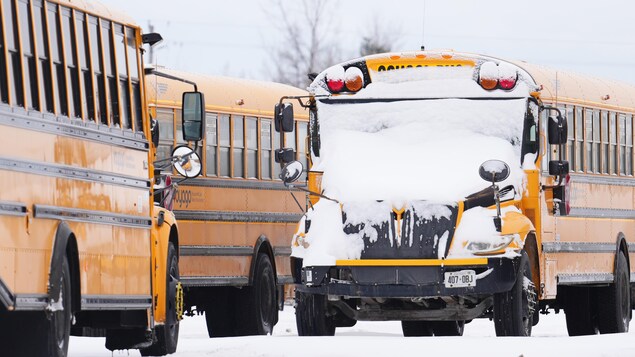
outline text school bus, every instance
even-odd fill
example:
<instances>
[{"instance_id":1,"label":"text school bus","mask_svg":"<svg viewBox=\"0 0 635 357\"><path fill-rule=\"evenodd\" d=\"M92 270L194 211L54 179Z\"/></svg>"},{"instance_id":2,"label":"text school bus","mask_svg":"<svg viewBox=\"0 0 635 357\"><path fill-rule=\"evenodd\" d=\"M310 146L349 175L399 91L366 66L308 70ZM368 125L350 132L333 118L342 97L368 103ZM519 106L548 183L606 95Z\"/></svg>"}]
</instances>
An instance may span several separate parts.
<instances>
[{"instance_id":1,"label":"text school bus","mask_svg":"<svg viewBox=\"0 0 635 357\"><path fill-rule=\"evenodd\" d=\"M480 316L493 319L497 335L528 336L543 311L564 308L569 335L621 332L629 330L635 235L633 159L633 122L635 87L480 55L438 51L425 51L370 56L333 66L315 77L306 106L310 107L309 150L312 159L308 174L311 205L293 237L291 261L296 290L298 332L302 335L332 335L338 326L351 326L359 320L401 320L405 336L462 335L464 324ZM288 185L303 171L296 161L282 169ZM292 120L287 104L278 108L281 127Z\"/></svg>"},{"instance_id":2,"label":"text school bus","mask_svg":"<svg viewBox=\"0 0 635 357\"><path fill-rule=\"evenodd\" d=\"M279 179L280 165L275 161L274 148L280 147L280 137L274 130L272 107L283 94L302 95L307 92L286 85L223 77L197 75L161 69L161 71L196 83L206 99L204 139L199 153L203 159L203 172L199 177L179 183L174 202L174 210L179 223L180 271L186 314L205 312L209 337L215 337L271 333L278 319L278 309L282 308L284 285L292 282L288 260L290 252L289 242L306 203L305 194L295 191L292 196ZM181 92L190 86L186 83L166 80L160 77L148 76L147 84L149 105L160 126L159 157L167 155L178 145L183 145L180 122ZM307 115L298 110L296 117L295 130L283 139L286 145L297 149L296 159L306 162Z\"/></svg>"},{"instance_id":3,"label":"text school bus","mask_svg":"<svg viewBox=\"0 0 635 357\"><path fill-rule=\"evenodd\" d=\"M178 232L173 213L153 203L155 146L148 140L151 136L147 113L141 54L142 42L155 41L157 34L141 35L140 28L129 19L96 2L73 1L5 0L0 3L1 24L0 29L0 128L3 138L0 154L0 180L5 188L0 193L0 341L2 355L66 356L70 334L80 336L105 336L108 349L140 349L143 355L162 355L175 352L183 295L178 288ZM186 101L196 103L185 108L188 132L194 141L202 128L201 93L186 93ZM172 161L180 172L195 176L194 167L187 172L180 165L193 158L189 149L180 149L181 156Z\"/></svg>"}]
</instances>

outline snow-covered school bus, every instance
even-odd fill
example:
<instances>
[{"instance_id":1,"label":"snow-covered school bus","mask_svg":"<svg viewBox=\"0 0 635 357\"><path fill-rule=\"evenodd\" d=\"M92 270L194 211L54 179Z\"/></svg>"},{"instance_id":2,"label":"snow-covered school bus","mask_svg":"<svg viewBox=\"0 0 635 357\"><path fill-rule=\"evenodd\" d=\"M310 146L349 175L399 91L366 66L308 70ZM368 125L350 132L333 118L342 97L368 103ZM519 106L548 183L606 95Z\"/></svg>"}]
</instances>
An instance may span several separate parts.
<instances>
[{"instance_id":1,"label":"snow-covered school bus","mask_svg":"<svg viewBox=\"0 0 635 357\"><path fill-rule=\"evenodd\" d=\"M71 0L2 0L0 4L0 131L3 143L0 147L0 277L0 355L5 356L67 356L69 335L106 337L106 347L110 349L140 349L143 355L162 355L176 351L183 293L178 284L178 231L173 213L154 202L153 195L171 192L169 185L155 191L153 131L147 113L142 62L142 45L157 42L159 34L146 34L128 17L95 1ZM190 92L184 95L187 106L183 109L187 139L199 141L202 130L202 94ZM192 176L196 174L195 156L189 148L178 148L178 160L167 160L165 164L175 163L178 171Z\"/></svg>"},{"instance_id":2,"label":"snow-covered school bus","mask_svg":"<svg viewBox=\"0 0 635 357\"><path fill-rule=\"evenodd\" d=\"M306 91L276 83L197 74L161 69L162 72L195 82L206 97L204 139L198 152L203 159L203 175L180 183L175 196L174 211L179 223L180 273L184 291L185 314L205 313L209 337L219 337L270 333L278 320L278 309L283 309L284 287L292 292L289 259L290 252L289 241L301 216L306 202L304 194L300 192L289 193L279 178L280 167L275 161L275 148L280 146L280 136L274 134L272 108L282 95L307 95ZM168 80L162 77L148 76L147 81L148 99L152 114L160 123L159 158L169 155L174 147L183 144L180 125L181 92L190 86L186 83ZM283 137L282 142L295 149L298 161L306 158L305 140L308 128L308 113L298 109L293 132Z\"/></svg>"},{"instance_id":3,"label":"snow-covered school bus","mask_svg":"<svg viewBox=\"0 0 635 357\"><path fill-rule=\"evenodd\" d=\"M284 98L277 107L276 120L281 131L292 130L291 99L310 109L308 168L291 161L281 171L286 185L309 192L310 204L292 239L292 270L296 291L296 318L299 335L333 335L337 327L351 326L360 320L401 320L404 336L461 335L465 324L476 318L492 318L498 336L529 336L541 313L564 308L569 335L627 332L631 317L633 268L629 262L635 252L635 180L633 176L633 121L635 90L633 86L486 56L442 50L373 55L338 64L316 75L307 98ZM292 183L304 170L308 170L308 188Z\"/></svg>"}]
</instances>

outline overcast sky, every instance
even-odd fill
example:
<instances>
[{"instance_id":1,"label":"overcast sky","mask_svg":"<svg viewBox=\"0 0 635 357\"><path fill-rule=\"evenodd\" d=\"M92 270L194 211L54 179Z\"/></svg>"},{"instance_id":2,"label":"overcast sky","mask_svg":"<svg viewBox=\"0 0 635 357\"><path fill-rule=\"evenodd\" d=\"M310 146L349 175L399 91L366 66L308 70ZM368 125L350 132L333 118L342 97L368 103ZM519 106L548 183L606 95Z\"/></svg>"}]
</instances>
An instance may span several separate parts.
<instances>
[{"instance_id":1,"label":"overcast sky","mask_svg":"<svg viewBox=\"0 0 635 357\"><path fill-rule=\"evenodd\" d=\"M343 59L358 57L361 38L375 18L379 18L384 28L401 34L398 50L417 50L423 44L428 49L440 48L479 53L537 63L588 74L622 80L635 84L635 5L632 0L579 1L567 0L542 0L522 1L500 0L389 0L334 0L330 7ZM229 1L203 0L102 0L105 4L113 6L133 17L146 32L153 26L153 31L161 33L165 41L155 50L157 64L168 67L202 73L223 75L270 80L271 49L281 45L281 36L275 24L275 12L271 8L274 0L235 0ZM297 3L297 0L282 0L287 3Z\"/></svg>"}]
</instances>

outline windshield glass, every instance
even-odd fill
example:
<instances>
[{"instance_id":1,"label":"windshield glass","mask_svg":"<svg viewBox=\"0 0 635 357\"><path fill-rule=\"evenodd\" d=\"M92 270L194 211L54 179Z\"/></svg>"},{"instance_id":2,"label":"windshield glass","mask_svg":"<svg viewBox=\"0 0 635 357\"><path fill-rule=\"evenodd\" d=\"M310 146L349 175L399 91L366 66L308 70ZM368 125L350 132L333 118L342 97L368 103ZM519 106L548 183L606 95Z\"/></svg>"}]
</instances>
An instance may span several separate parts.
<instances>
[{"instance_id":1,"label":"windshield glass","mask_svg":"<svg viewBox=\"0 0 635 357\"><path fill-rule=\"evenodd\" d=\"M510 177L499 185L521 185L524 175L520 165L520 147L527 100L523 99L494 100L490 99L436 99L386 102L374 102L338 104L336 100L318 102L318 113L321 145L319 158L314 158L313 171L323 171L322 186L325 195L344 202L375 200L399 201L428 200L440 202L457 201L490 185L479 177L478 168L485 160L498 159L507 163L511 169Z\"/></svg>"}]
</instances>

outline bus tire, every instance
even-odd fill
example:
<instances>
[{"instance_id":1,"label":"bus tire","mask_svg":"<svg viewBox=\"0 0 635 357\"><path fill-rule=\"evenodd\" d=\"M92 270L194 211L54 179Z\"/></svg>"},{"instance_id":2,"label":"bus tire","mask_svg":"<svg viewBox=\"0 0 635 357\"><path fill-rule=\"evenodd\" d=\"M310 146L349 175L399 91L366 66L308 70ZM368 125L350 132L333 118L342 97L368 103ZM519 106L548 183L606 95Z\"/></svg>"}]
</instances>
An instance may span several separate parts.
<instances>
[{"instance_id":1,"label":"bus tire","mask_svg":"<svg viewBox=\"0 0 635 357\"><path fill-rule=\"evenodd\" d=\"M564 308L567 327L569 336L593 335L598 333L597 314L597 309L593 294L594 290L588 287L563 287L564 299Z\"/></svg>"},{"instance_id":2,"label":"bus tire","mask_svg":"<svg viewBox=\"0 0 635 357\"><path fill-rule=\"evenodd\" d=\"M179 322L177 315L176 288L180 276L179 274L178 259L174 244L170 241L168 248L166 278L166 285L167 289L165 301L166 301L166 314L165 323L155 327L155 332L156 340L151 346L140 350L141 356L161 356L175 352L178 344Z\"/></svg>"},{"instance_id":3,"label":"bus tire","mask_svg":"<svg viewBox=\"0 0 635 357\"><path fill-rule=\"evenodd\" d=\"M214 292L210 302L205 308L205 317L209 338L222 337L232 337L237 336L236 325L236 319L235 312L237 292L235 288L224 287Z\"/></svg>"},{"instance_id":4,"label":"bus tire","mask_svg":"<svg viewBox=\"0 0 635 357\"><path fill-rule=\"evenodd\" d=\"M277 294L274 270L268 255L260 252L257 257L252 286L248 288L244 288L241 295L243 301L242 306L238 311L241 316L239 326L241 335L261 335L272 334L274 326L278 319Z\"/></svg>"},{"instance_id":5,"label":"bus tire","mask_svg":"<svg viewBox=\"0 0 635 357\"><path fill-rule=\"evenodd\" d=\"M403 335L406 337L416 337L429 336L433 336L433 330L431 325L429 321L401 321Z\"/></svg>"},{"instance_id":6,"label":"bus tire","mask_svg":"<svg viewBox=\"0 0 635 357\"><path fill-rule=\"evenodd\" d=\"M436 321L432 322L432 329L435 336L462 336L463 334L465 322L461 320L457 321Z\"/></svg>"},{"instance_id":7,"label":"bus tire","mask_svg":"<svg viewBox=\"0 0 635 357\"><path fill-rule=\"evenodd\" d=\"M335 323L332 317L327 315L326 295L307 293L296 291L296 307L295 311L296 317L296 323L299 336L334 336L336 328Z\"/></svg>"},{"instance_id":8,"label":"bus tire","mask_svg":"<svg viewBox=\"0 0 635 357\"><path fill-rule=\"evenodd\" d=\"M630 276L627 261L623 252L620 251L616 257L616 264L615 269L614 282L607 287L598 288L598 297L599 305L598 324L599 330L601 334L628 332L631 317L630 294Z\"/></svg>"},{"instance_id":9,"label":"bus tire","mask_svg":"<svg viewBox=\"0 0 635 357\"><path fill-rule=\"evenodd\" d=\"M494 294L494 323L497 336L530 336L533 323L533 318L534 312L529 310L537 308L536 300L537 294L532 282L531 269L528 257L526 251L521 251L516 280L511 290L507 292Z\"/></svg>"}]
</instances>

